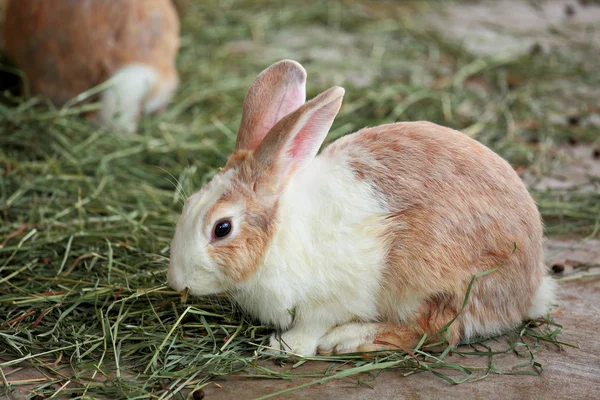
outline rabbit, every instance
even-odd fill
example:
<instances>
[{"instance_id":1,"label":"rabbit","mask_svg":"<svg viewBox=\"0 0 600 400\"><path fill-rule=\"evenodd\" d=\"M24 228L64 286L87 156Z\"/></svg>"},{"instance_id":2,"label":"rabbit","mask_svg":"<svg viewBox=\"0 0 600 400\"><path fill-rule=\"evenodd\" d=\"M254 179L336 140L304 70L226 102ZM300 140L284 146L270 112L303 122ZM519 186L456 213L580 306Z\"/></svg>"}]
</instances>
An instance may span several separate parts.
<instances>
[{"instance_id":1,"label":"rabbit","mask_svg":"<svg viewBox=\"0 0 600 400\"><path fill-rule=\"evenodd\" d=\"M179 80L175 65L175 60L179 46L179 19L171 0L55 0L51 1L27 0L8 0L4 30L5 49L8 55L27 76L32 93L48 97L56 106L62 106L77 95L105 82L108 88L100 94L101 107L96 117L101 124L113 130L127 132L135 132L142 113L156 113L165 108L178 86Z\"/></svg>"},{"instance_id":2,"label":"rabbit","mask_svg":"<svg viewBox=\"0 0 600 400\"><path fill-rule=\"evenodd\" d=\"M186 200L172 239L167 281L173 289L195 295L226 293L248 314L277 329L270 337L270 351L276 353L312 356L414 348L426 333L426 343L446 338L451 345L479 336L497 335L527 320L546 315L553 303L554 283L543 262L541 217L534 202L518 175L504 159L463 133L428 122L402 122L363 129L338 139L316 156L340 108L345 90L334 86L305 103L306 72L299 63L285 59L264 70L253 83L246 98L235 148L224 167L199 191ZM466 291L475 274L500 267L493 272L474 280L468 303L461 313ZM459 315L442 335L442 327Z\"/></svg>"}]
</instances>

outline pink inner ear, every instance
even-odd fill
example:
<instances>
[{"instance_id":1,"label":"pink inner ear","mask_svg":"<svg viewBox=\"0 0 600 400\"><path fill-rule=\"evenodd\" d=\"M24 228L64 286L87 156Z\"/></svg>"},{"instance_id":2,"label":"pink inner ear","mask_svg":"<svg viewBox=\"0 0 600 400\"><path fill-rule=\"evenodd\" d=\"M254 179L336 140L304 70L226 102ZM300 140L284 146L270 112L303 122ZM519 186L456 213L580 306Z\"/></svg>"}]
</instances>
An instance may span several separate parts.
<instances>
[{"instance_id":1,"label":"pink inner ear","mask_svg":"<svg viewBox=\"0 0 600 400\"><path fill-rule=\"evenodd\" d=\"M255 127L251 133L250 143L249 145L251 150L255 150L260 144L271 128L277 124L284 117L298 109L305 102L305 89L302 82L299 84L296 82L291 82L282 88L280 93L274 93L272 100L276 101L267 109L263 113L259 113L254 117L258 120Z\"/></svg>"},{"instance_id":2,"label":"pink inner ear","mask_svg":"<svg viewBox=\"0 0 600 400\"><path fill-rule=\"evenodd\" d=\"M287 153L293 159L298 159L306 157L310 152L313 146L312 141L316 133L303 129L296 137L292 145Z\"/></svg>"},{"instance_id":3,"label":"pink inner ear","mask_svg":"<svg viewBox=\"0 0 600 400\"><path fill-rule=\"evenodd\" d=\"M333 103L325 106L314 113L304 125L295 137L287 153L295 162L300 162L311 159L316 155L320 147L326 136L335 116L335 106Z\"/></svg>"},{"instance_id":4,"label":"pink inner ear","mask_svg":"<svg viewBox=\"0 0 600 400\"><path fill-rule=\"evenodd\" d=\"M302 86L292 84L288 86L287 91L283 97L275 114L275 119L272 125L273 126L280 120L284 117L297 109L304 103L305 99L305 91L303 86Z\"/></svg>"},{"instance_id":5,"label":"pink inner ear","mask_svg":"<svg viewBox=\"0 0 600 400\"><path fill-rule=\"evenodd\" d=\"M295 111L283 118L268 134L266 138L257 149L255 156L259 163L267 168L276 177L273 179L282 179L310 162L315 157L327 134L340 107L344 93L343 89L339 87L333 87L318 96Z\"/></svg>"}]
</instances>

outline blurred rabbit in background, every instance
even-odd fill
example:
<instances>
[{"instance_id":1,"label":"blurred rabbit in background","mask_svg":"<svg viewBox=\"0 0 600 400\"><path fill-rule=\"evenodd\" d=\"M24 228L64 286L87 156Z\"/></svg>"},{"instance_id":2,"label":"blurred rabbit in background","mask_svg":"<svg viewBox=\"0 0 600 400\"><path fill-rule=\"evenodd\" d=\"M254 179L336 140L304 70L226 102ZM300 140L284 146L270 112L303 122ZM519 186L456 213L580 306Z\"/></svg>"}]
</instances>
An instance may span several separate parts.
<instances>
[{"instance_id":1,"label":"blurred rabbit in background","mask_svg":"<svg viewBox=\"0 0 600 400\"><path fill-rule=\"evenodd\" d=\"M5 0L4 49L13 62L26 74L32 94L48 97L57 106L61 106L77 95L109 80L107 87L100 95L101 108L96 115L100 123L115 131L135 132L142 113L154 113L165 109L180 81L174 64L179 45L179 21L176 8L170 0ZM176 1L177 6L185 7L185 2Z\"/></svg>"}]
</instances>

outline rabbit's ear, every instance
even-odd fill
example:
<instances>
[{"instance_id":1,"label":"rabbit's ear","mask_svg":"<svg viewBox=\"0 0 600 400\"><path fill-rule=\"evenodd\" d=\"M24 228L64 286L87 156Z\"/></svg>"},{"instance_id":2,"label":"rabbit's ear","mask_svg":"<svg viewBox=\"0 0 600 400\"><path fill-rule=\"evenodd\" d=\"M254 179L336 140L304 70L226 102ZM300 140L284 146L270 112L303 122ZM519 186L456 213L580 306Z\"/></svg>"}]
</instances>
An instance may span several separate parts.
<instances>
[{"instance_id":1,"label":"rabbit's ear","mask_svg":"<svg viewBox=\"0 0 600 400\"><path fill-rule=\"evenodd\" d=\"M272 127L285 116L299 108L305 101L306 72L300 64L291 60L283 60L274 64L259 74L252 85L244 102L242 119L237 139L235 150L255 150Z\"/></svg>"},{"instance_id":2,"label":"rabbit's ear","mask_svg":"<svg viewBox=\"0 0 600 400\"><path fill-rule=\"evenodd\" d=\"M280 188L293 173L308 163L315 157L327 134L340 108L345 91L340 87L332 87L302 106L297 110L286 116L271 129L255 152L255 157L271 184Z\"/></svg>"}]
</instances>

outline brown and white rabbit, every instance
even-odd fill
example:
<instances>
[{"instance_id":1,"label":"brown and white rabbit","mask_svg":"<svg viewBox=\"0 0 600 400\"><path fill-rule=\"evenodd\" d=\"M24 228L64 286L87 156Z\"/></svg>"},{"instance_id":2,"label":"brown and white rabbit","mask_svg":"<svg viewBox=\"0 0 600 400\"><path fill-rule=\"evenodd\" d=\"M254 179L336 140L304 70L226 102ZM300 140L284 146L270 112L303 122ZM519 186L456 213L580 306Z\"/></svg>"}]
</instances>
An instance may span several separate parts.
<instances>
[{"instance_id":1,"label":"brown and white rabbit","mask_svg":"<svg viewBox=\"0 0 600 400\"><path fill-rule=\"evenodd\" d=\"M263 71L253 84L244 103L242 120L235 149L224 168L204 187L186 201L172 241L168 281L175 290L188 289L193 296L227 292L245 311L282 331L281 340L274 334L270 345L302 355L360 352L416 346L425 332L433 341L440 338L435 334L460 311L468 285L474 275L506 263L499 269L475 280L467 306L448 330L451 344L480 335L495 335L519 324L523 319L544 316L553 300L554 281L549 277L542 259L542 225L539 212L521 180L508 163L485 146L459 132L427 122L398 123L363 129L340 139L316 156L342 103L343 89L335 86L305 104L305 70L295 61L283 60Z\"/></svg>"},{"instance_id":2,"label":"brown and white rabbit","mask_svg":"<svg viewBox=\"0 0 600 400\"><path fill-rule=\"evenodd\" d=\"M109 88L101 94L101 109L98 114L101 123L115 130L135 131L141 114L159 111L168 104L178 84L178 75L174 65L179 45L179 22L176 10L170 0L9 0L6 12L4 34L6 52L25 73L33 93L49 97L56 105L61 106L79 94L110 79Z\"/></svg>"}]
</instances>

